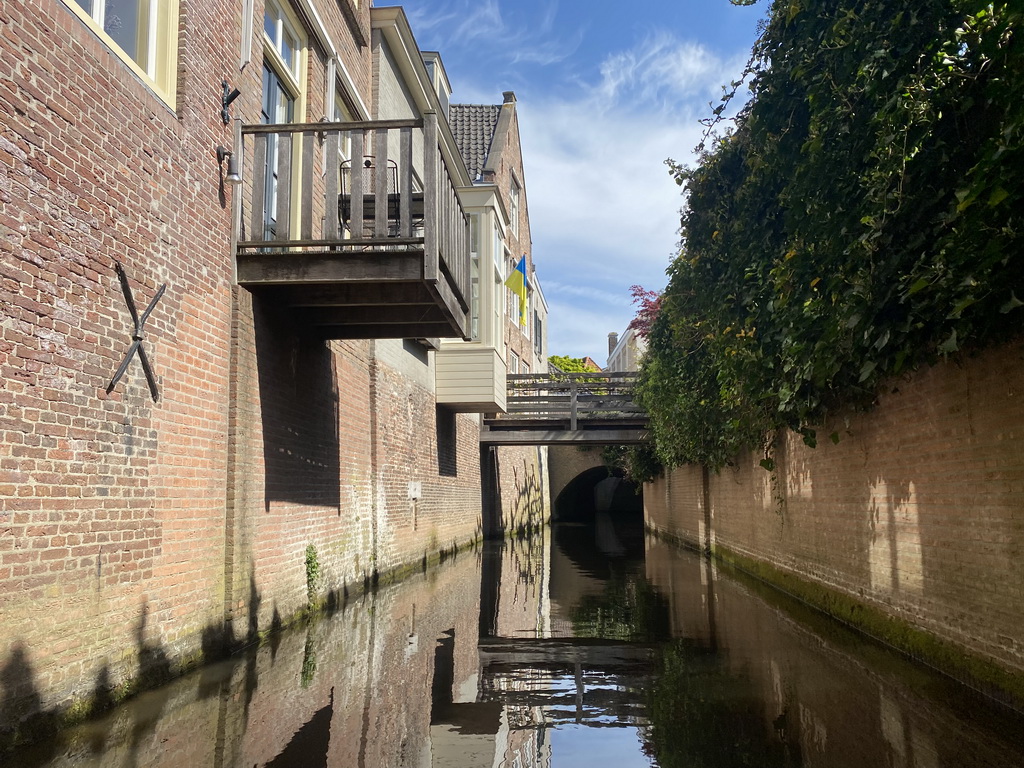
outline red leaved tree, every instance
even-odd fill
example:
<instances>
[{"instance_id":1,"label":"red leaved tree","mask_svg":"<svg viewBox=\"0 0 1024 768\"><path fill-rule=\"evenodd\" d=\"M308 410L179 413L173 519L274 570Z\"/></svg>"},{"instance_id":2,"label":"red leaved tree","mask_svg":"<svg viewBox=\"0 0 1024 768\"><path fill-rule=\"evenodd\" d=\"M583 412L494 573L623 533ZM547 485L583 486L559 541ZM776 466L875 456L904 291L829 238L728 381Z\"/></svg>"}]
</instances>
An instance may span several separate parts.
<instances>
[{"instance_id":1,"label":"red leaved tree","mask_svg":"<svg viewBox=\"0 0 1024 768\"><path fill-rule=\"evenodd\" d=\"M633 303L638 307L636 315L627 327L627 330L634 330L638 336L647 339L660 308L661 294L656 291L644 289L641 285L633 285L630 289Z\"/></svg>"}]
</instances>

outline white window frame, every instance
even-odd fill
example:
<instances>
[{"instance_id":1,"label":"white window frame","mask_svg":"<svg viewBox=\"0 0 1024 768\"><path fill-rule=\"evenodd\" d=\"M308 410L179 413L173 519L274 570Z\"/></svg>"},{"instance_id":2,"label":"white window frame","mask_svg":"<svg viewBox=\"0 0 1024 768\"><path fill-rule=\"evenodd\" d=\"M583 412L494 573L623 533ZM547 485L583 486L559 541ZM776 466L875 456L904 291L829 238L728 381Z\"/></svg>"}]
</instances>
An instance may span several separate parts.
<instances>
[{"instance_id":1,"label":"white window frame","mask_svg":"<svg viewBox=\"0 0 1024 768\"><path fill-rule=\"evenodd\" d=\"M291 123L304 122L306 103L305 73L309 40L307 33L290 4L282 0L265 0L263 34L263 65L273 73L282 89L292 100L292 112ZM301 141L292 141L292 167L291 200L296 201L301 199ZM292 231L298 231L301 215L301 205L292 205L290 225ZM267 202L268 210L276 208L276 195L268 192ZM284 43L290 38L292 51L289 55ZM268 161L271 156L271 150L268 146Z\"/></svg>"},{"instance_id":2,"label":"white window frame","mask_svg":"<svg viewBox=\"0 0 1024 768\"><path fill-rule=\"evenodd\" d=\"M519 232L520 199L521 193L521 186L513 175L510 185L510 198L509 215L512 234L518 238Z\"/></svg>"},{"instance_id":3,"label":"white window frame","mask_svg":"<svg viewBox=\"0 0 1024 768\"><path fill-rule=\"evenodd\" d=\"M110 22L106 17L106 3L102 0L63 0L66 6L88 26L99 38L107 46L173 110L175 108L179 20L178 0L137 0L137 7L146 9L146 61L138 61L117 43L106 30Z\"/></svg>"}]
</instances>

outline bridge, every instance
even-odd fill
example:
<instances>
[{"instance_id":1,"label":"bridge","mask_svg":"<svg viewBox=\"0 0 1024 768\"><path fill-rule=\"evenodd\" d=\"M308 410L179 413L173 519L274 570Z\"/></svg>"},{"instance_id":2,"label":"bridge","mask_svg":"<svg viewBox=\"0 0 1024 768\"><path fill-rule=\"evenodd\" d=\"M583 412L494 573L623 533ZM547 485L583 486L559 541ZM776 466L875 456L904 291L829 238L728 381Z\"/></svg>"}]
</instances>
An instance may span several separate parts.
<instances>
[{"instance_id":1,"label":"bridge","mask_svg":"<svg viewBox=\"0 0 1024 768\"><path fill-rule=\"evenodd\" d=\"M548 445L567 444L592 445L637 444L648 440L647 415L634 399L637 377L636 372L599 372L508 375L507 413L483 418L481 445Z\"/></svg>"}]
</instances>

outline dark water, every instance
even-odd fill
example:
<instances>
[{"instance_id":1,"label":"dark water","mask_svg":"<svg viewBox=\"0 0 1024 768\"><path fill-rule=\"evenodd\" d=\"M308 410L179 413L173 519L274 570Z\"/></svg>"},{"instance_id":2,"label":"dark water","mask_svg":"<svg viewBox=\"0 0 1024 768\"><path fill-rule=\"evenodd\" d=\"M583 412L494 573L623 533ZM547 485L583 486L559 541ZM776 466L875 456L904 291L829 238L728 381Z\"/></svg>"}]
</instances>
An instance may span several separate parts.
<instances>
[{"instance_id":1,"label":"dark water","mask_svg":"<svg viewBox=\"0 0 1024 768\"><path fill-rule=\"evenodd\" d=\"M637 524L607 516L594 525L561 525L533 541L518 541L468 552L426 573L359 599L311 626L283 633L259 649L181 679L32 751L0 756L0 764L19 766L170 766L196 768L442 767L529 768L788 766L932 768L974 766L1024 766L1024 720L752 583L735 580L693 555L644 538Z\"/></svg>"}]
</instances>

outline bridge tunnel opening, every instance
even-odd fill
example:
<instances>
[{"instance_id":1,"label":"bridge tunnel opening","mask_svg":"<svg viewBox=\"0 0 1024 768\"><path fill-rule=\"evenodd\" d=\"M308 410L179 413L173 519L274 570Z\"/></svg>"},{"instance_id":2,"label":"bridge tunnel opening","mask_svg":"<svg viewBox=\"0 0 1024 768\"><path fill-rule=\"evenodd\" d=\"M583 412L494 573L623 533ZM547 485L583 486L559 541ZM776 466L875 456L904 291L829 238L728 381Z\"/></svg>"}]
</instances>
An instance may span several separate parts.
<instances>
[{"instance_id":1,"label":"bridge tunnel opening","mask_svg":"<svg viewBox=\"0 0 1024 768\"><path fill-rule=\"evenodd\" d=\"M642 486L625 478L621 470L600 466L585 470L568 483L555 499L552 510L555 540L559 548L579 566L590 572L604 572L615 560L643 558L643 507Z\"/></svg>"}]
</instances>

